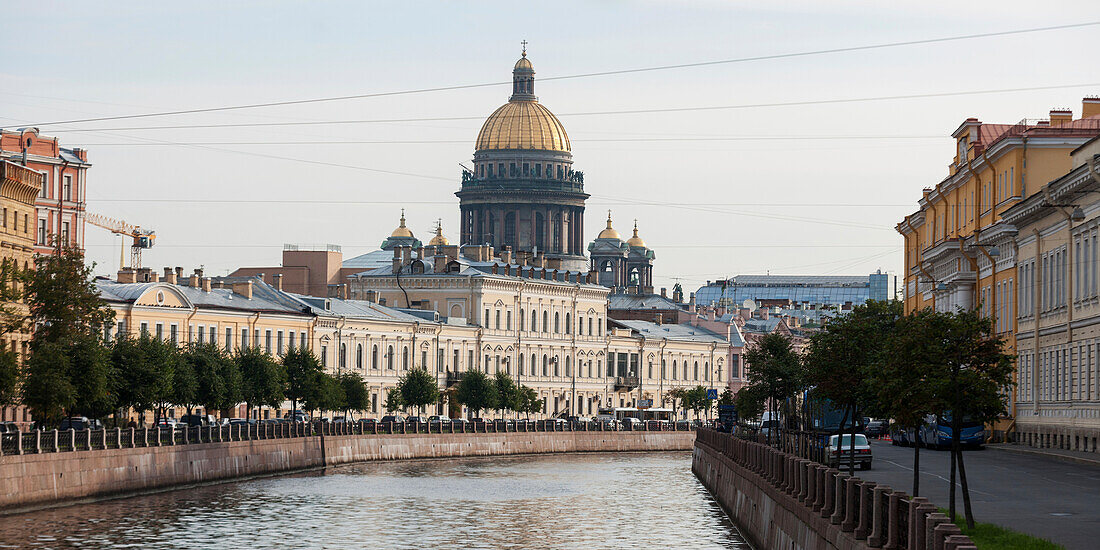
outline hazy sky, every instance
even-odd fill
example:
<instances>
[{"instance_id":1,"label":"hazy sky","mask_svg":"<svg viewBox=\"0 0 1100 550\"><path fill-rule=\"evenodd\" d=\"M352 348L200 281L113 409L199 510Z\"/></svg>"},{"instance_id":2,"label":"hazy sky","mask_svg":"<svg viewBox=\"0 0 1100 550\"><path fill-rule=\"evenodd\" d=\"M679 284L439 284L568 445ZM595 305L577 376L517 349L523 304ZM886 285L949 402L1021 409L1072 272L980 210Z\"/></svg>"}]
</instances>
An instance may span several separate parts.
<instances>
[{"instance_id":1,"label":"hazy sky","mask_svg":"<svg viewBox=\"0 0 1100 550\"><path fill-rule=\"evenodd\" d=\"M1079 116L1081 97L1100 93L1094 53L1100 49L1100 25L1082 28L911 46L536 83L539 100L559 116L572 139L575 167L587 175L586 241L595 238L610 208L624 238L636 217L643 237L656 252L655 285L671 287L677 277L689 292L708 281L738 274L855 274L902 269L901 239L892 226L915 209L922 188L942 181L954 149L950 134L967 116L1001 124L1042 117L1053 107L1069 107ZM1 43L6 54L0 70L0 125L6 128L83 118L507 81L525 38L538 78L935 38L1085 22L1096 3L1080 2L842 2L361 2L55 3L7 7ZM450 240L457 241L459 163L469 163L481 121L509 97L509 84L488 87L212 113L42 126L42 132L90 150L88 209L157 230L157 246L144 256L145 265L198 267L218 275L238 266L278 265L283 243L340 243L347 257L374 250L396 225L402 205L416 235L426 241L439 217ZM590 114L609 111L750 105L1084 84L1060 89L908 99L630 114ZM133 131L131 127L413 118L477 117L459 120ZM101 274L117 269L121 238L88 225L86 245Z\"/></svg>"}]
</instances>

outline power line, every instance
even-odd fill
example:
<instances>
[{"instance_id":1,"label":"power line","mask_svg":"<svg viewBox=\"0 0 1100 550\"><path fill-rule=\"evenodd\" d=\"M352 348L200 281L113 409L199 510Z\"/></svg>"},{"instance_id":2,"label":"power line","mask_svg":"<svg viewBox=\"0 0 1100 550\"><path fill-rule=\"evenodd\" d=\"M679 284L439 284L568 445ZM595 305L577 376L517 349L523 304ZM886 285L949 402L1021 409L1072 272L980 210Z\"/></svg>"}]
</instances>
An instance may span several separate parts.
<instances>
[{"instance_id":1,"label":"power line","mask_svg":"<svg viewBox=\"0 0 1100 550\"><path fill-rule=\"evenodd\" d=\"M801 57L947 42L1076 28L1100 25L1100 20L1071 24L935 38L797 52L718 60L574 74L539 79L545 81L563 80L659 71ZM509 84L510 80L485 83L446 86L328 97L247 104L230 106L176 110L127 115L121 115L39 123L33 126L41 126L142 118L282 106L361 99L477 88Z\"/></svg>"},{"instance_id":2,"label":"power line","mask_svg":"<svg viewBox=\"0 0 1100 550\"><path fill-rule=\"evenodd\" d=\"M610 138L570 139L572 143L587 142L691 142L754 141L818 140L870 140L893 139L943 139L943 136L933 135L876 135L852 136L741 136L698 138ZM393 144L397 145L410 144L470 144L470 139L457 139L455 140L326 140L304 141L263 141L243 142L239 141L221 142L208 141L204 142L142 143L83 143L85 147L100 146L161 146L184 145L370 145Z\"/></svg>"},{"instance_id":3,"label":"power line","mask_svg":"<svg viewBox=\"0 0 1100 550\"><path fill-rule=\"evenodd\" d=\"M1100 83L1079 83L1058 85L912 94L782 102L661 108L555 113L556 117L626 115L700 111L802 106L929 98L963 96L1000 93L1011 93L1073 88L1098 87ZM188 129L242 128L257 127L368 124L384 124L395 123L482 120L487 119L486 114L466 116L429 117L314 121L172 125L94 128L88 129L76 128L64 129L70 133L81 132Z\"/></svg>"},{"instance_id":4,"label":"power line","mask_svg":"<svg viewBox=\"0 0 1100 550\"><path fill-rule=\"evenodd\" d=\"M89 201L124 203L171 203L220 204L296 204L338 205L411 204L436 205L453 205L457 202L453 200L337 200L309 199L206 199L184 198L134 198L88 197ZM601 205L666 206L730 206L753 207L803 207L826 208L849 207L911 207L913 204L871 204L835 203L720 203L710 202L696 203L690 202L672 203L666 202L642 203L611 200L585 202L588 206Z\"/></svg>"}]
</instances>

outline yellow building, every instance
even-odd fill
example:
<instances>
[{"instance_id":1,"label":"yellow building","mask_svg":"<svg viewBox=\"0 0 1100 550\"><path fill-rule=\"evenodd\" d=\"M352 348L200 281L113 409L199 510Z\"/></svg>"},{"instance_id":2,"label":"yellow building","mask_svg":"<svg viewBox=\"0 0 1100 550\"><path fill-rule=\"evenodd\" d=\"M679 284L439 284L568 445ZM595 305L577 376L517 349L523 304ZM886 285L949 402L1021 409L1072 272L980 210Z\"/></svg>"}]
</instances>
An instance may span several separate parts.
<instances>
[{"instance_id":1,"label":"yellow building","mask_svg":"<svg viewBox=\"0 0 1100 550\"><path fill-rule=\"evenodd\" d=\"M1071 167L1071 152L1100 132L1100 99L1085 98L1081 119L1074 120L1072 111L1052 109L1048 120L1023 120L1015 124L985 124L974 118L966 119L951 135L956 143L956 154L949 164L947 177L933 187L925 188L917 211L903 219L896 228L905 240L905 310L909 312L928 307L943 311L979 307L996 320L996 332L1005 337L1011 352L1017 347L1015 337L1018 308L1016 297L1018 282L1015 240L1017 229L1001 220L1005 211L1038 192L1043 185L1069 171Z\"/></svg>"},{"instance_id":2,"label":"yellow building","mask_svg":"<svg viewBox=\"0 0 1100 550\"><path fill-rule=\"evenodd\" d=\"M46 174L8 161L0 161L0 259L5 276L0 284L19 285L9 277L19 272L33 268L34 238L31 226L36 218L35 201L43 185ZM24 326L0 335L0 345L10 349L25 357L31 335L29 327ZM29 412L22 406L0 408L0 421L30 422ZM3 305L16 315L25 315L27 311L26 304L9 302Z\"/></svg>"}]
</instances>

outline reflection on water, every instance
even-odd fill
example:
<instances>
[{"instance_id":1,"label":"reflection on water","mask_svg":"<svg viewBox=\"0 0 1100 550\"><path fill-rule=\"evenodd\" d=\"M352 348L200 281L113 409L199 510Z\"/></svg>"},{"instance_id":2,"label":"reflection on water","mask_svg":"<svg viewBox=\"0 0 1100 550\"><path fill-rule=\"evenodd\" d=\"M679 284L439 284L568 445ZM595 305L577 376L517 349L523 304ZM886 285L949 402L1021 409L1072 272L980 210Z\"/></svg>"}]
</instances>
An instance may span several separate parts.
<instances>
[{"instance_id":1,"label":"reflection on water","mask_svg":"<svg viewBox=\"0 0 1100 550\"><path fill-rule=\"evenodd\" d=\"M647 454L576 454L370 463L331 469L323 474L287 476L211 486L4 517L0 517L0 548L21 548L260 549L271 548L655 548L748 548L720 509L690 472L690 453L655 453Z\"/></svg>"}]
</instances>

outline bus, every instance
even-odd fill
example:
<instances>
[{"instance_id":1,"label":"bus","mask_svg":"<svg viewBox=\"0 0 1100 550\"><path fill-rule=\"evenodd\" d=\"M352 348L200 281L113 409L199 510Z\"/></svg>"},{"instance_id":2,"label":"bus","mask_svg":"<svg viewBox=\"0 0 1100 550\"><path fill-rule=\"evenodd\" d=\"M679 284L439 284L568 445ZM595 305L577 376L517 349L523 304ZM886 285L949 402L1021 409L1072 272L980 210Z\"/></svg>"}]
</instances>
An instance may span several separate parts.
<instances>
[{"instance_id":1,"label":"bus","mask_svg":"<svg viewBox=\"0 0 1100 550\"><path fill-rule=\"evenodd\" d=\"M952 414L948 412L941 415L930 415L926 417L924 425L920 428L918 445L922 443L929 448L948 448L952 443ZM960 423L960 445L977 447L984 443L986 434L982 423L975 421L967 416L963 416Z\"/></svg>"},{"instance_id":2,"label":"bus","mask_svg":"<svg viewBox=\"0 0 1100 550\"><path fill-rule=\"evenodd\" d=\"M637 418L643 421L655 420L670 421L675 421L675 410L667 408L650 408L640 409L632 407L600 407L597 411L596 421L604 421L617 420L621 422L625 418L629 417L633 418Z\"/></svg>"}]
</instances>

